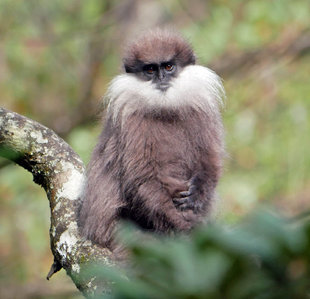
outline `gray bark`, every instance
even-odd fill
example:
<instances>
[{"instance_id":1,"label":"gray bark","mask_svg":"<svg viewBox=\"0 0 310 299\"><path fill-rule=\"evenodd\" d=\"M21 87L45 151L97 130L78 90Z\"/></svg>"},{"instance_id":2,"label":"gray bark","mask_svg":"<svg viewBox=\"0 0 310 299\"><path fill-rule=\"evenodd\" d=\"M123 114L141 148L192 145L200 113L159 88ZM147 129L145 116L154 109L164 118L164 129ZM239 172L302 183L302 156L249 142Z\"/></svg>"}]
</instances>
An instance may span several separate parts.
<instances>
[{"instance_id":1,"label":"gray bark","mask_svg":"<svg viewBox=\"0 0 310 299\"><path fill-rule=\"evenodd\" d=\"M90 263L94 262L109 266L114 265L113 255L108 249L97 246L81 236L78 229L77 218L77 209L79 205L80 197L85 179L85 168L80 158L66 142L59 137L51 130L36 122L16 113L0 108L0 155L15 162L29 171L33 174L34 182L42 186L45 190L50 204L51 216L50 239L51 249L54 256L54 262L48 275L48 279L57 271L64 268L80 291L88 298L109 290L106 282L97 280L89 271L83 271Z\"/></svg>"}]
</instances>

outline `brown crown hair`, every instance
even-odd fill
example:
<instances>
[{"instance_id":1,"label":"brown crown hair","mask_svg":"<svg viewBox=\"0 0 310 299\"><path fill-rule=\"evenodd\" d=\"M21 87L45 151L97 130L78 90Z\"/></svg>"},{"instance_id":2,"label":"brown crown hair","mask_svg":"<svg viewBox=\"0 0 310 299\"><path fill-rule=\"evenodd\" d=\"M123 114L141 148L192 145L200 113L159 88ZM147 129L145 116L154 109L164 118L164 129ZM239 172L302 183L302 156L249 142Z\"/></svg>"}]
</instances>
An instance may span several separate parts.
<instances>
[{"instance_id":1,"label":"brown crown hair","mask_svg":"<svg viewBox=\"0 0 310 299\"><path fill-rule=\"evenodd\" d=\"M190 64L195 64L196 59L193 51L189 43L184 38L174 31L165 29L157 29L146 32L136 40L128 45L124 55L123 61L125 70L128 73L133 73L141 71L144 64L158 64L164 62L173 62L183 67Z\"/></svg>"}]
</instances>

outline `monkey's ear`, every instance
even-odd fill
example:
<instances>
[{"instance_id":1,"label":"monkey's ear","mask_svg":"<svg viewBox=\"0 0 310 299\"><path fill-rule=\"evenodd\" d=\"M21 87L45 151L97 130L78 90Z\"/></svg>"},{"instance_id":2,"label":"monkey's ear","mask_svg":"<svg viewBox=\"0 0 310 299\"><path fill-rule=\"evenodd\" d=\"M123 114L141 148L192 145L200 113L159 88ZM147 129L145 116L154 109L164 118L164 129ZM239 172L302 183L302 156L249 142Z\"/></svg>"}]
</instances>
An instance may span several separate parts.
<instances>
[{"instance_id":1,"label":"monkey's ear","mask_svg":"<svg viewBox=\"0 0 310 299\"><path fill-rule=\"evenodd\" d=\"M196 59L197 59L195 54L193 53L191 56L190 61L189 59L189 64L195 65L196 63Z\"/></svg>"},{"instance_id":2,"label":"monkey's ear","mask_svg":"<svg viewBox=\"0 0 310 299\"><path fill-rule=\"evenodd\" d=\"M197 56L194 52L193 59L193 64L196 64L197 60Z\"/></svg>"},{"instance_id":3,"label":"monkey's ear","mask_svg":"<svg viewBox=\"0 0 310 299\"><path fill-rule=\"evenodd\" d=\"M124 69L126 73L133 73L134 72L132 67L128 66L129 65L124 65Z\"/></svg>"},{"instance_id":4,"label":"monkey's ear","mask_svg":"<svg viewBox=\"0 0 310 299\"><path fill-rule=\"evenodd\" d=\"M123 66L126 73L135 73L139 72L143 70L143 67L144 63L142 61L138 60L123 59Z\"/></svg>"},{"instance_id":5,"label":"monkey's ear","mask_svg":"<svg viewBox=\"0 0 310 299\"><path fill-rule=\"evenodd\" d=\"M133 62L132 64L133 59L129 60L128 58L123 58L122 63L123 61L123 68L126 73L133 73L134 71Z\"/></svg>"}]
</instances>

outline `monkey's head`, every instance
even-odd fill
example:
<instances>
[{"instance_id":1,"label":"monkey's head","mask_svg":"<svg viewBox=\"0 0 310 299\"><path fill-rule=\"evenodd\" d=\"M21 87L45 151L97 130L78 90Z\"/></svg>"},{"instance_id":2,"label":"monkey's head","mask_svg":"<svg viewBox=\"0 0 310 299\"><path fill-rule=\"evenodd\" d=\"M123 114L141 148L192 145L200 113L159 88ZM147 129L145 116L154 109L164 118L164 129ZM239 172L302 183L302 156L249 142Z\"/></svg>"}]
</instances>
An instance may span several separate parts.
<instances>
[{"instance_id":1,"label":"monkey's head","mask_svg":"<svg viewBox=\"0 0 310 299\"><path fill-rule=\"evenodd\" d=\"M149 31L129 45L123 59L124 68L127 73L132 73L139 77L141 80L150 81L154 84L156 88L162 91L166 91L171 86L171 80L179 74L185 66L195 64L195 55L190 45L178 34L172 31L158 29Z\"/></svg>"}]
</instances>

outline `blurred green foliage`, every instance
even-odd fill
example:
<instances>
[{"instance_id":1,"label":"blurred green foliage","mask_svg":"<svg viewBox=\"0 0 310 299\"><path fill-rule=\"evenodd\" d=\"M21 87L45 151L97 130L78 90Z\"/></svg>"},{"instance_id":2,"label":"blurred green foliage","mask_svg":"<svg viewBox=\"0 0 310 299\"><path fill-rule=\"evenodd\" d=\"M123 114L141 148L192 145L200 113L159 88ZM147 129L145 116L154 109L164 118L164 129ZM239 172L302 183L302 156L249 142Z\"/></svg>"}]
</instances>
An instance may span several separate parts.
<instances>
[{"instance_id":1,"label":"blurred green foliage","mask_svg":"<svg viewBox=\"0 0 310 299\"><path fill-rule=\"evenodd\" d=\"M178 298L182 299L225 298L235 299L248 298L280 298L310 298L310 283L309 279L310 271L310 221L289 221L279 217L270 212L261 210L245 220L234 228L227 228L214 225L199 228L188 237L165 238L153 239L147 238L142 242L127 230L126 238L131 254L133 267L129 270L109 269L102 267L97 270L96 275L115 282L112 294L102 297L107 298L137 299L144 298Z\"/></svg>"},{"instance_id":2,"label":"blurred green foliage","mask_svg":"<svg viewBox=\"0 0 310 299\"><path fill-rule=\"evenodd\" d=\"M306 57L299 61L295 62L293 66L277 67L272 74L266 74L266 78L255 79L251 73L249 77L236 80L229 80L226 85L226 89L230 92L224 119L227 133L226 137L228 150L230 155L227 166L227 170L220 185L220 193L224 199L223 206L232 201L235 216L238 217L238 209L247 210L259 202L273 201L285 213L294 214L309 208L310 174L310 157L308 150L310 143L309 137L310 127L309 115L310 107L310 88L308 71L310 63L310 57Z\"/></svg>"},{"instance_id":3,"label":"blurred green foliage","mask_svg":"<svg viewBox=\"0 0 310 299\"><path fill-rule=\"evenodd\" d=\"M1 105L38 121L53 129L64 137L87 163L100 129L97 112L100 100L111 78L120 71L122 43L135 32L159 24L169 24L180 29L192 43L201 64L213 66L223 78L227 96L227 102L223 114L226 131L227 150L229 154L218 190L220 199L218 221L234 224L245 214L256 208L258 204L269 204L288 215L295 215L310 208L310 140L309 135L310 118L309 49L300 53L283 53L287 45L310 31L310 12L308 0L256 0L248 1L232 0L196 0L124 1L98 0L36 1L0 0L0 85ZM10 165L0 169L0 286L19 285L34 283L46 275L52 260L48 240L49 218L48 204L42 189L31 182L31 176L16 166ZM224 253L213 251L211 262L217 263L223 273L230 268L229 257L223 257L222 267L219 261ZM64 278L58 275L48 285L44 284L46 289ZM239 57L245 57L242 63L235 65ZM220 66L228 58L228 68ZM188 261L189 269L194 266Z\"/></svg>"}]
</instances>

